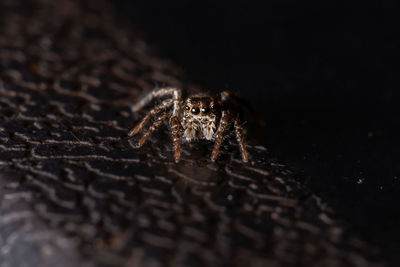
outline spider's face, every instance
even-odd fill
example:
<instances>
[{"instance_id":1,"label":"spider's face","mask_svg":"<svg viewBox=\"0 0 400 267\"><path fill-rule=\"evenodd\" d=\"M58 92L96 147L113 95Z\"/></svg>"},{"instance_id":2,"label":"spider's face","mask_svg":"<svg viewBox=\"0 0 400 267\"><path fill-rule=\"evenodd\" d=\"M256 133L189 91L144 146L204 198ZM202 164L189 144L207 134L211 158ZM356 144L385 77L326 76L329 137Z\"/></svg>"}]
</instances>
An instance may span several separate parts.
<instances>
[{"instance_id":1,"label":"spider's face","mask_svg":"<svg viewBox=\"0 0 400 267\"><path fill-rule=\"evenodd\" d=\"M201 96L196 96L190 97L185 101L185 105L184 109L185 117L191 117L200 119L204 119L212 117L214 117L216 112L214 103L214 99L210 96L205 96L199 95Z\"/></svg>"},{"instance_id":2,"label":"spider's face","mask_svg":"<svg viewBox=\"0 0 400 267\"><path fill-rule=\"evenodd\" d=\"M184 136L187 141L199 138L204 138L208 140L212 140L216 129L216 124L218 116L218 109L213 98L207 95L197 95L190 97L185 101L183 121L182 125L184 129Z\"/></svg>"}]
</instances>

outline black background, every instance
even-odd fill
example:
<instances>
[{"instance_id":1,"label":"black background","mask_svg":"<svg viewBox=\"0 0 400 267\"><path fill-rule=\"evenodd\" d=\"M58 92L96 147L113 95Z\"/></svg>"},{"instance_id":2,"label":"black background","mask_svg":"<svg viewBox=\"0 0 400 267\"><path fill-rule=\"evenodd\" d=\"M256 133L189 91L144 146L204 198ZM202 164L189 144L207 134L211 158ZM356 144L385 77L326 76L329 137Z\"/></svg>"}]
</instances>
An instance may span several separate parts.
<instances>
[{"instance_id":1,"label":"black background","mask_svg":"<svg viewBox=\"0 0 400 267\"><path fill-rule=\"evenodd\" d=\"M374 4L332 1L309 2L295 1L272 1L261 3L253 1L203 1L199 2L154 0L135 2L120 0L113 2L118 8L120 15L132 21L149 43L157 47L157 53L172 60L184 70L190 80L210 91L228 90L239 92L249 100L266 121L267 125L262 134L257 134L257 139L297 172L300 179L307 184L332 207L348 226L365 239L380 248L385 258L394 265L400 263L397 247L400 237L399 224L400 160L399 121L397 110L399 80L398 75L399 47L397 21L398 14L396 5L388 1L382 1Z\"/></svg>"}]
</instances>

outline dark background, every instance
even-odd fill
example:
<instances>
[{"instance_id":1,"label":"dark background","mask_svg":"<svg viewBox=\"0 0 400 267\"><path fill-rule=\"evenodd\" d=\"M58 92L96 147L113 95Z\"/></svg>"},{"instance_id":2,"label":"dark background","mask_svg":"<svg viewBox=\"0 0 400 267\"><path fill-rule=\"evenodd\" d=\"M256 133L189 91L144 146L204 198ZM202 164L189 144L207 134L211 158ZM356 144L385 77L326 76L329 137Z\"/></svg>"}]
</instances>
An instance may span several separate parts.
<instances>
[{"instance_id":1,"label":"dark background","mask_svg":"<svg viewBox=\"0 0 400 267\"><path fill-rule=\"evenodd\" d=\"M333 208L344 222L364 239L377 246L388 261L395 265L400 263L398 251L400 217L399 213L400 165L399 117L397 111L399 80L398 76L399 32L397 26L398 8L387 0L375 4L328 1L313 2L291 1L271 1L264 3L252 1L202 1L195 4L189 1L168 1L154 0L135 2L124 0L113 1L122 17L128 18L148 41L157 48L157 53L172 60L184 70L188 79L211 91L229 90L239 92L249 100L266 121L267 125L263 132L257 134L257 140L267 146L269 150L296 171L299 179L307 184Z\"/></svg>"}]
</instances>

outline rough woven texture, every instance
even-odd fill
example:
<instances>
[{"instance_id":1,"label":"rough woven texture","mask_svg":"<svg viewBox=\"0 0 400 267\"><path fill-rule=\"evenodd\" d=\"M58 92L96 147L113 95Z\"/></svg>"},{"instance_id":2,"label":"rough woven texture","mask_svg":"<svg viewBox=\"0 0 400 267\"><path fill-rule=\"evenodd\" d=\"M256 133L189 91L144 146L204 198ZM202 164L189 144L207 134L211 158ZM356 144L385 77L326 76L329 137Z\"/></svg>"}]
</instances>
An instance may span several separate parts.
<instances>
[{"instance_id":1,"label":"rough woven texture","mask_svg":"<svg viewBox=\"0 0 400 267\"><path fill-rule=\"evenodd\" d=\"M78 265L127 266L361 266L376 264L376 252L368 245L345 231L344 227L333 218L331 210L315 195L297 181L289 169L271 157L266 148L253 144L248 146L252 159L251 164L243 164L235 142L226 143L219 160L215 163L209 161L211 146L207 143L195 143L183 146L183 159L178 165L173 162L170 139L167 125L141 149L134 148L135 140L126 139L127 132L142 114L131 114L130 106L140 94L153 88L155 84L185 87L177 68L169 63L150 56L145 45L130 27L118 20L110 5L100 1L77 1L57 0L25 1L7 0L0 3L0 258L0 266L74 266Z\"/></svg>"}]
</instances>

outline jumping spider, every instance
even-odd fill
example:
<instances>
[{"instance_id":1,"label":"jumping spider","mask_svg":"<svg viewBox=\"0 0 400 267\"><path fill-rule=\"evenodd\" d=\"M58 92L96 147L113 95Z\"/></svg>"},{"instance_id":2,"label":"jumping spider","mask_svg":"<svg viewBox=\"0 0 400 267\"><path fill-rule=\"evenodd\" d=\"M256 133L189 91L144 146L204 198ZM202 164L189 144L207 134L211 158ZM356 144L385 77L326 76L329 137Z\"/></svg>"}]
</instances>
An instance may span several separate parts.
<instances>
[{"instance_id":1,"label":"jumping spider","mask_svg":"<svg viewBox=\"0 0 400 267\"><path fill-rule=\"evenodd\" d=\"M182 99L182 90L175 88L161 88L150 92L132 107L133 112L137 112L156 98L167 96L171 97L163 101L158 105L151 109L143 119L129 132L128 136L134 136L149 122L152 117L156 117L155 121L144 134L138 142L138 147L142 146L151 135L155 131L160 127L164 120L169 119L172 135L175 162L179 162L181 156L180 147L182 135L184 141L189 142L198 139L203 139L215 141L211 157L212 162L216 160L218 156L222 142L229 129L229 125L233 123L237 142L238 142L243 162L248 162L249 157L244 140L243 127L238 116L234 116L235 110L235 106L232 101L234 94L226 91L221 93L221 98L217 100L212 96L208 94L195 94L190 96L185 100Z\"/></svg>"}]
</instances>

